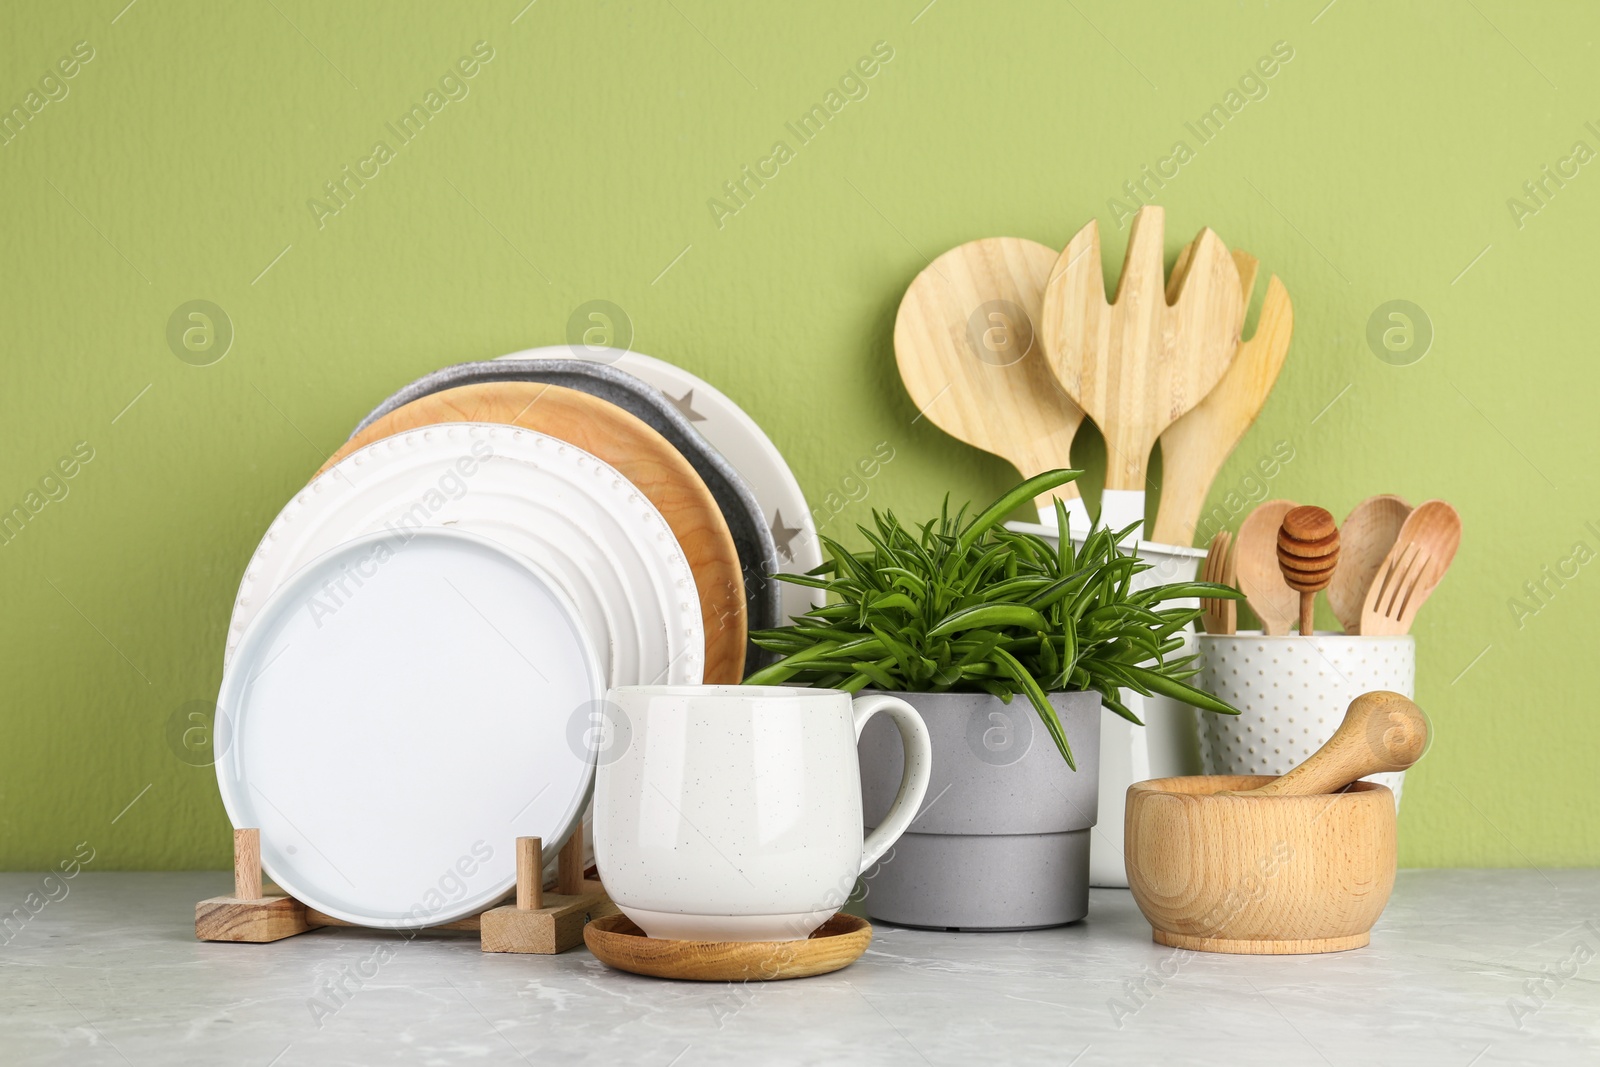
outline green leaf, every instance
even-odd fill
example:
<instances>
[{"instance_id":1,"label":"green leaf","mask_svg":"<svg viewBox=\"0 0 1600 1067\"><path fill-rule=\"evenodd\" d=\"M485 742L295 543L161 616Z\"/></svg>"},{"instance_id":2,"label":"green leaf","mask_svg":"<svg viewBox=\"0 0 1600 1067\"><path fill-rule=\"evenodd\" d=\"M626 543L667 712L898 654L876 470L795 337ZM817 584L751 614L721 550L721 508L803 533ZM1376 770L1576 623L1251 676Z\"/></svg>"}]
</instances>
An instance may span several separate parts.
<instances>
[{"instance_id":1,"label":"green leaf","mask_svg":"<svg viewBox=\"0 0 1600 1067\"><path fill-rule=\"evenodd\" d=\"M896 690L902 688L890 674L884 669L893 660L885 660L880 663L856 662L851 665L852 669L865 675L878 687L885 690Z\"/></svg>"},{"instance_id":2,"label":"green leaf","mask_svg":"<svg viewBox=\"0 0 1600 1067\"><path fill-rule=\"evenodd\" d=\"M940 637L976 628L1015 626L1031 629L1046 629L1050 625L1039 612L1025 605L1011 605L997 604L971 608L956 612L940 622L927 633L930 638Z\"/></svg>"},{"instance_id":3,"label":"green leaf","mask_svg":"<svg viewBox=\"0 0 1600 1067\"><path fill-rule=\"evenodd\" d=\"M996 649L998 663L1009 670L1020 689L1030 700L1070 768L1076 771L1076 765L1063 728L1053 707L1034 678L1020 662L1003 650Z\"/></svg>"},{"instance_id":4,"label":"green leaf","mask_svg":"<svg viewBox=\"0 0 1600 1067\"><path fill-rule=\"evenodd\" d=\"M1185 582L1156 587L1148 591L1153 594L1150 599L1152 603L1176 599L1201 598L1223 599L1241 601L1247 599L1241 591L1232 587L1216 583L1202 582Z\"/></svg>"},{"instance_id":5,"label":"green leaf","mask_svg":"<svg viewBox=\"0 0 1600 1067\"><path fill-rule=\"evenodd\" d=\"M828 589L833 584L831 579L819 576L802 575L787 573L780 573L773 576L775 580L798 586L820 589Z\"/></svg>"},{"instance_id":6,"label":"green leaf","mask_svg":"<svg viewBox=\"0 0 1600 1067\"><path fill-rule=\"evenodd\" d=\"M959 547L963 552L969 548L991 527L998 524L1029 500L1073 481L1082 474L1081 470L1058 469L1038 475L1021 483L990 505L961 533Z\"/></svg>"},{"instance_id":7,"label":"green leaf","mask_svg":"<svg viewBox=\"0 0 1600 1067\"><path fill-rule=\"evenodd\" d=\"M1121 702L1115 690L1108 693L1102 690L1101 695L1103 705L1116 714L1135 725L1144 726L1144 722Z\"/></svg>"},{"instance_id":8,"label":"green leaf","mask_svg":"<svg viewBox=\"0 0 1600 1067\"><path fill-rule=\"evenodd\" d=\"M1222 714L1238 715L1241 711L1224 701L1197 688L1171 678L1164 674L1140 667L1130 666L1125 669L1129 674L1138 679L1153 692L1181 701L1197 708Z\"/></svg>"},{"instance_id":9,"label":"green leaf","mask_svg":"<svg viewBox=\"0 0 1600 1067\"><path fill-rule=\"evenodd\" d=\"M898 592L878 595L870 599L870 608L874 611L882 611L892 608L915 612L919 609L919 605L903 592Z\"/></svg>"}]
</instances>

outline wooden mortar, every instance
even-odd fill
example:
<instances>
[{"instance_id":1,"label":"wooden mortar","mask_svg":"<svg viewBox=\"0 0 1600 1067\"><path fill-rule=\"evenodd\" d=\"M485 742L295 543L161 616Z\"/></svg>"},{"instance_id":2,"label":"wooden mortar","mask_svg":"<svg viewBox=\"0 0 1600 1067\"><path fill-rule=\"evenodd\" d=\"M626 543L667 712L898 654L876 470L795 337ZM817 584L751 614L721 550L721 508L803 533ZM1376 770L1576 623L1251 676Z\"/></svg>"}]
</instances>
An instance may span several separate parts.
<instances>
[{"instance_id":1,"label":"wooden mortar","mask_svg":"<svg viewBox=\"0 0 1600 1067\"><path fill-rule=\"evenodd\" d=\"M1196 776L1159 779L1133 784L1126 795L1125 854L1130 889L1158 944L1193 950L1257 954L1321 953L1364 947L1392 891L1396 867L1396 817L1393 796L1388 787L1356 780L1369 774L1406 769L1421 756L1429 737L1426 716L1405 696L1379 691L1356 697L1334 737L1306 762L1286 776Z\"/></svg>"}]
</instances>

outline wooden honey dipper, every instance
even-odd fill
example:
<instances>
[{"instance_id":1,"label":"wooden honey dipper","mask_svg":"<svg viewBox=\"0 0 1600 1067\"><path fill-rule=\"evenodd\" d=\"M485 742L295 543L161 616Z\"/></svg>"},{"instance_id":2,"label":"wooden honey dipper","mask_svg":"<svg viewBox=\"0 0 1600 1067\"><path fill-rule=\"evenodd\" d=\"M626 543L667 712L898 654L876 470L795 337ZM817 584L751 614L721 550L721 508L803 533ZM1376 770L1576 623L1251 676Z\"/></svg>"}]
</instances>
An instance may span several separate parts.
<instances>
[{"instance_id":1,"label":"wooden honey dipper","mask_svg":"<svg viewBox=\"0 0 1600 1067\"><path fill-rule=\"evenodd\" d=\"M1300 594L1300 631L1303 637L1314 634L1314 595L1328 586L1332 578L1339 556L1339 533L1333 516L1325 509L1310 505L1297 507L1287 512L1280 527L1277 542L1277 556L1281 572L1287 585Z\"/></svg>"}]
</instances>

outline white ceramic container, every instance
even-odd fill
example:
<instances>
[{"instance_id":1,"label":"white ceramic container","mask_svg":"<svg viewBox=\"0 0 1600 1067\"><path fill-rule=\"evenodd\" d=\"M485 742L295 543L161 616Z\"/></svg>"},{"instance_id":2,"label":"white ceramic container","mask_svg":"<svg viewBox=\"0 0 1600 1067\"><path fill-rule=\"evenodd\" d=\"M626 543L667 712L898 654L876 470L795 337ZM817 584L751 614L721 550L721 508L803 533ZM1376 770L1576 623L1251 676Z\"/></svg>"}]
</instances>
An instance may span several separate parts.
<instances>
[{"instance_id":1,"label":"white ceramic container","mask_svg":"<svg viewBox=\"0 0 1600 1067\"><path fill-rule=\"evenodd\" d=\"M711 941L797 940L805 938L846 902L859 877L901 836L921 806L930 778L931 752L928 730L910 703L885 694L856 697L842 691L773 686L628 686L608 691L607 726L615 734L599 761L594 799L596 854L601 877L617 907L652 938ZM867 721L880 712L891 718L902 739L905 773L889 812L865 840L857 742Z\"/></svg>"},{"instance_id":2,"label":"white ceramic container","mask_svg":"<svg viewBox=\"0 0 1600 1067\"><path fill-rule=\"evenodd\" d=\"M1124 888L1128 885L1122 850L1126 791L1132 783L1158 777L1173 777L1203 773L1194 708L1164 696L1143 697L1125 689L1122 700L1146 725L1139 727L1108 710L1101 710L1098 823L1092 838L1090 854L1090 885ZM1195 580L1205 550L1141 541L1135 545L1138 556L1153 567L1135 576L1136 589ZM1048 526L1024 523L1007 523L1009 529L1037 534L1054 543L1058 534L1053 522ZM1194 653L1193 636L1176 655L1180 657ZM1168 606L1197 606L1194 600L1174 601Z\"/></svg>"},{"instance_id":3,"label":"white ceramic container","mask_svg":"<svg viewBox=\"0 0 1600 1067\"><path fill-rule=\"evenodd\" d=\"M1200 712L1203 756L1208 774L1284 774L1305 760L1332 736L1352 699L1368 691L1387 690L1415 697L1415 647L1412 635L1364 636L1319 633L1312 636L1264 636L1256 631L1231 635L1197 635L1202 667L1195 684L1242 710L1239 717ZM1372 775L1368 780L1389 786L1398 805L1405 772Z\"/></svg>"}]
</instances>

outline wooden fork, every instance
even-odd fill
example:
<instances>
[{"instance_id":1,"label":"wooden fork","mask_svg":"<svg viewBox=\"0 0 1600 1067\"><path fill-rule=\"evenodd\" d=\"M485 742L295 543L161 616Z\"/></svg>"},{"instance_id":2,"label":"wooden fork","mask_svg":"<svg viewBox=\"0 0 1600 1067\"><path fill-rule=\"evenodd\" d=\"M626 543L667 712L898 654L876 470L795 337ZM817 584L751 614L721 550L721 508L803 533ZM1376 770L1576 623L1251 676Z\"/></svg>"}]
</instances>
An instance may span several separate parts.
<instances>
[{"instance_id":1,"label":"wooden fork","mask_svg":"<svg viewBox=\"0 0 1600 1067\"><path fill-rule=\"evenodd\" d=\"M1217 533L1211 542L1201 575L1203 581L1236 587L1237 576L1232 534L1225 530ZM1237 605L1236 601L1217 598L1201 598L1202 622L1205 632L1217 635L1232 635L1237 631Z\"/></svg>"},{"instance_id":2,"label":"wooden fork","mask_svg":"<svg viewBox=\"0 0 1600 1067\"><path fill-rule=\"evenodd\" d=\"M1452 562L1461 538L1461 519L1455 509L1442 500L1432 500L1419 505L1406 520L1395 543L1380 566L1365 600L1361 618L1360 633L1364 635L1395 635L1408 633L1419 608L1432 594Z\"/></svg>"}]
</instances>

